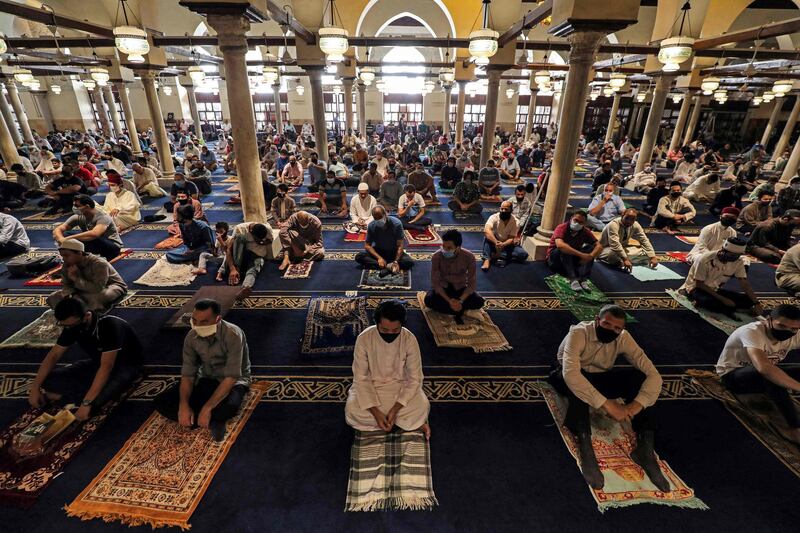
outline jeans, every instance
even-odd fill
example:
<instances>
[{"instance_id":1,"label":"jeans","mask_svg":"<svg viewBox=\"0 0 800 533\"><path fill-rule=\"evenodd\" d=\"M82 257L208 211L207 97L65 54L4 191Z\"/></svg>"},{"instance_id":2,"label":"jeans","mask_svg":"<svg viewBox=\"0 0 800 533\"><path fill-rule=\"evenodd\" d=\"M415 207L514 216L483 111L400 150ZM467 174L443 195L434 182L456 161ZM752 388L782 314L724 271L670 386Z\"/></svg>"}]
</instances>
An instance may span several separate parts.
<instances>
[{"instance_id":1,"label":"jeans","mask_svg":"<svg viewBox=\"0 0 800 533\"><path fill-rule=\"evenodd\" d=\"M242 283L243 287L253 287L256 279L263 268L265 262L264 258L253 253L246 248L246 239L242 236L237 236L233 242L231 259L236 268L240 273L244 272L243 281Z\"/></svg>"},{"instance_id":2,"label":"jeans","mask_svg":"<svg viewBox=\"0 0 800 533\"><path fill-rule=\"evenodd\" d=\"M165 255L168 262L176 264L193 262L199 259L200 255L208 251L208 247L204 245L194 249L190 249L184 245L167 252Z\"/></svg>"},{"instance_id":3,"label":"jeans","mask_svg":"<svg viewBox=\"0 0 800 533\"><path fill-rule=\"evenodd\" d=\"M800 428L800 416L796 410L795 403L787 389L772 382L764 377L752 366L746 366L731 371L721 377L722 384L735 394L758 393L764 393L770 398L791 428ZM800 379L800 367L782 367L782 370L796 380Z\"/></svg>"},{"instance_id":4,"label":"jeans","mask_svg":"<svg viewBox=\"0 0 800 533\"><path fill-rule=\"evenodd\" d=\"M521 246L511 244L513 245L504 247L500 254L500 258L503 259L507 262L514 262L523 263L528 259L528 254ZM497 251L496 246L487 239L484 240L481 257L484 260L492 260L494 255Z\"/></svg>"},{"instance_id":5,"label":"jeans","mask_svg":"<svg viewBox=\"0 0 800 533\"><path fill-rule=\"evenodd\" d=\"M467 297L463 302L461 311L457 312L452 310L447 300L434 291L430 291L425 297L424 302L427 307L444 314L448 314L458 316L462 316L466 310L470 310L479 309L483 307L485 301L481 296L474 292ZM456 289L451 285L448 285L444 290L445 294L450 298L460 298L466 288Z\"/></svg>"},{"instance_id":6,"label":"jeans","mask_svg":"<svg viewBox=\"0 0 800 533\"><path fill-rule=\"evenodd\" d=\"M592 215L587 215L587 225L594 229L598 231L603 231L607 223Z\"/></svg>"},{"instance_id":7,"label":"jeans","mask_svg":"<svg viewBox=\"0 0 800 533\"><path fill-rule=\"evenodd\" d=\"M587 280L591 275L594 260L583 262L576 256L564 253L560 250L554 248L551 252L547 260L549 266L553 271L566 277L570 280Z\"/></svg>"},{"instance_id":8,"label":"jeans","mask_svg":"<svg viewBox=\"0 0 800 533\"><path fill-rule=\"evenodd\" d=\"M104 237L99 237L90 241L84 241L84 248L86 252L99 255L110 261L120 254L121 248L119 244Z\"/></svg>"},{"instance_id":9,"label":"jeans","mask_svg":"<svg viewBox=\"0 0 800 533\"><path fill-rule=\"evenodd\" d=\"M11 242L6 242L8 243L0 244L0 257L12 257L26 252L26 248L15 243Z\"/></svg>"},{"instance_id":10,"label":"jeans","mask_svg":"<svg viewBox=\"0 0 800 533\"><path fill-rule=\"evenodd\" d=\"M54 368L41 386L47 392L61 395L61 402L65 404L72 403L79 406L91 385L100 366L91 359L83 359L65 367ZM115 364L106 383L94 400L91 411L93 415L108 402L117 399L131 387L143 375L142 368L135 366Z\"/></svg>"},{"instance_id":11,"label":"jeans","mask_svg":"<svg viewBox=\"0 0 800 533\"><path fill-rule=\"evenodd\" d=\"M380 268L378 262L371 254L366 251L362 251L356 254L355 261L367 269L375 270ZM400 257L398 261L398 264L401 270L407 270L413 267L414 262L408 254L404 252ZM381 255L388 264L394 261L395 253L390 254Z\"/></svg>"},{"instance_id":12,"label":"jeans","mask_svg":"<svg viewBox=\"0 0 800 533\"><path fill-rule=\"evenodd\" d=\"M248 388L246 385L238 384L232 388L227 397L222 400L211 412L211 420L218 423L225 422L237 414ZM163 416L171 420L177 421L180 402L180 381L162 392L154 399L155 409ZM205 404L211 397L217 388L220 382L211 378L200 378L195 383L188 403L196 416Z\"/></svg>"}]
</instances>

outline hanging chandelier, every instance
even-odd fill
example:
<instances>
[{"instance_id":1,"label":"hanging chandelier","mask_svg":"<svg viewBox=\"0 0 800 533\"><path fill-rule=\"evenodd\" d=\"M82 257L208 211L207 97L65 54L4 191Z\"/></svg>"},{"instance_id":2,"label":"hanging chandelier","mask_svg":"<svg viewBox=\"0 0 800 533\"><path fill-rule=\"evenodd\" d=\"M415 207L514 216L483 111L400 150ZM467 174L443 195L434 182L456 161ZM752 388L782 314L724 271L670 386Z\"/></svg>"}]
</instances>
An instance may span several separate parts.
<instances>
[{"instance_id":1,"label":"hanging chandelier","mask_svg":"<svg viewBox=\"0 0 800 533\"><path fill-rule=\"evenodd\" d=\"M128 61L132 63L144 63L144 55L150 51L150 46L147 37L147 33L141 28L130 24L126 7L126 0L120 0L119 6L117 12L117 18L121 7L125 21L125 25L120 26L116 26L116 20L113 31L116 47L119 51L128 56Z\"/></svg>"},{"instance_id":2,"label":"hanging chandelier","mask_svg":"<svg viewBox=\"0 0 800 533\"><path fill-rule=\"evenodd\" d=\"M718 90L720 83L720 78L712 76L710 77L706 77L701 83L701 88L704 95L712 95L714 91Z\"/></svg>"},{"instance_id":3,"label":"hanging chandelier","mask_svg":"<svg viewBox=\"0 0 800 533\"><path fill-rule=\"evenodd\" d=\"M429 94L432 93L436 86L435 82L429 79L424 82L424 88L425 92Z\"/></svg>"},{"instance_id":4,"label":"hanging chandelier","mask_svg":"<svg viewBox=\"0 0 800 533\"><path fill-rule=\"evenodd\" d=\"M365 67L361 67L359 73L359 78L364 85L367 86L371 85L375 77L375 70L371 67L367 66Z\"/></svg>"},{"instance_id":5,"label":"hanging chandelier","mask_svg":"<svg viewBox=\"0 0 800 533\"><path fill-rule=\"evenodd\" d=\"M333 94L337 95L338 96L341 92L341 87L338 85L334 85L332 89Z\"/></svg>"},{"instance_id":6,"label":"hanging chandelier","mask_svg":"<svg viewBox=\"0 0 800 533\"><path fill-rule=\"evenodd\" d=\"M476 65L484 66L489 64L489 58L495 55L498 49L498 43L499 33L490 28L490 8L491 0L482 0L483 8L483 26L481 29L472 31L469 35L469 52Z\"/></svg>"},{"instance_id":7,"label":"hanging chandelier","mask_svg":"<svg viewBox=\"0 0 800 533\"><path fill-rule=\"evenodd\" d=\"M721 101L727 100L727 91L724 89L719 89L715 91L714 90L713 97L714 99L721 103L724 103Z\"/></svg>"},{"instance_id":8,"label":"hanging chandelier","mask_svg":"<svg viewBox=\"0 0 800 533\"><path fill-rule=\"evenodd\" d=\"M15 67L12 72L14 78L18 83L25 84L31 81L33 77L31 70L25 68L19 67Z\"/></svg>"},{"instance_id":9,"label":"hanging chandelier","mask_svg":"<svg viewBox=\"0 0 800 533\"><path fill-rule=\"evenodd\" d=\"M270 85L274 84L278 79L279 74L276 67L268 66L262 66L262 77L265 84Z\"/></svg>"},{"instance_id":10,"label":"hanging chandelier","mask_svg":"<svg viewBox=\"0 0 800 533\"><path fill-rule=\"evenodd\" d=\"M81 80L83 85L86 89L90 91L95 89L96 85L95 81L91 79L84 79L82 80Z\"/></svg>"},{"instance_id":11,"label":"hanging chandelier","mask_svg":"<svg viewBox=\"0 0 800 533\"><path fill-rule=\"evenodd\" d=\"M50 90L56 95L60 95L62 91L62 90L61 86L57 84L54 84L50 86Z\"/></svg>"},{"instance_id":12,"label":"hanging chandelier","mask_svg":"<svg viewBox=\"0 0 800 533\"><path fill-rule=\"evenodd\" d=\"M477 89L475 85L471 85L467 90L467 92L471 98L474 98L477 94Z\"/></svg>"},{"instance_id":13,"label":"hanging chandelier","mask_svg":"<svg viewBox=\"0 0 800 533\"><path fill-rule=\"evenodd\" d=\"M777 97L782 97L787 93L792 90L793 86L792 80L780 80L776 81L773 85L772 90Z\"/></svg>"},{"instance_id":14,"label":"hanging chandelier","mask_svg":"<svg viewBox=\"0 0 800 533\"><path fill-rule=\"evenodd\" d=\"M337 63L344 60L344 53L349 49L349 34L347 30L336 26L335 19L336 10L334 0L330 0L329 4L330 14L330 27L319 28L319 46L322 52L325 53L327 60L332 63ZM341 16L339 18L341 23Z\"/></svg>"},{"instance_id":15,"label":"hanging chandelier","mask_svg":"<svg viewBox=\"0 0 800 533\"><path fill-rule=\"evenodd\" d=\"M605 97L609 97L613 95L615 91L614 91L612 87L611 87L607 85L602 89L602 93Z\"/></svg>"},{"instance_id":16,"label":"hanging chandelier","mask_svg":"<svg viewBox=\"0 0 800 533\"><path fill-rule=\"evenodd\" d=\"M646 98L646 93L640 92L638 94L637 92L636 98L637 102L644 102Z\"/></svg>"},{"instance_id":17,"label":"hanging chandelier","mask_svg":"<svg viewBox=\"0 0 800 533\"><path fill-rule=\"evenodd\" d=\"M683 95L679 93L676 93L672 95L671 96L673 103L677 104L680 103L683 97Z\"/></svg>"},{"instance_id":18,"label":"hanging chandelier","mask_svg":"<svg viewBox=\"0 0 800 533\"><path fill-rule=\"evenodd\" d=\"M515 93L515 91L513 87L510 87L506 89L505 93L507 98L509 98L509 99L513 97Z\"/></svg>"},{"instance_id":19,"label":"hanging chandelier","mask_svg":"<svg viewBox=\"0 0 800 533\"><path fill-rule=\"evenodd\" d=\"M544 85L549 85L551 78L549 71L542 70L535 72L534 77L534 83L540 87Z\"/></svg>"},{"instance_id":20,"label":"hanging chandelier","mask_svg":"<svg viewBox=\"0 0 800 533\"><path fill-rule=\"evenodd\" d=\"M41 88L41 84L40 81L34 78L25 85L32 91L37 91Z\"/></svg>"},{"instance_id":21,"label":"hanging chandelier","mask_svg":"<svg viewBox=\"0 0 800 533\"><path fill-rule=\"evenodd\" d=\"M767 90L762 95L763 101L767 103L771 102L776 96L774 92Z\"/></svg>"},{"instance_id":22,"label":"hanging chandelier","mask_svg":"<svg viewBox=\"0 0 800 533\"><path fill-rule=\"evenodd\" d=\"M164 95L169 96L172 94L172 89L170 86L166 85L163 87L163 91Z\"/></svg>"},{"instance_id":23,"label":"hanging chandelier","mask_svg":"<svg viewBox=\"0 0 800 533\"><path fill-rule=\"evenodd\" d=\"M193 84L198 85L202 83L205 78L205 73L201 67L197 65L193 65L187 69L187 73L192 80Z\"/></svg>"},{"instance_id":24,"label":"hanging chandelier","mask_svg":"<svg viewBox=\"0 0 800 533\"><path fill-rule=\"evenodd\" d=\"M596 101L597 99L600 95L600 93L595 91L593 91L589 93L589 99L592 101Z\"/></svg>"},{"instance_id":25,"label":"hanging chandelier","mask_svg":"<svg viewBox=\"0 0 800 533\"><path fill-rule=\"evenodd\" d=\"M681 64L692 56L695 39L691 37L683 35L684 24L688 23L690 35L691 33L691 26L688 14L691 9L690 1L688 1L681 7L680 24L677 36L668 38L661 41L658 59L663 65L662 70L665 72L674 72L679 70ZM677 22L677 18L673 25Z\"/></svg>"},{"instance_id":26,"label":"hanging chandelier","mask_svg":"<svg viewBox=\"0 0 800 533\"><path fill-rule=\"evenodd\" d=\"M97 84L97 85L102 87L106 85L110 77L108 70L102 67L92 67L88 70L91 77Z\"/></svg>"},{"instance_id":27,"label":"hanging chandelier","mask_svg":"<svg viewBox=\"0 0 800 533\"><path fill-rule=\"evenodd\" d=\"M439 72L439 80L444 84L452 83L455 79L455 69L451 67L442 67Z\"/></svg>"},{"instance_id":28,"label":"hanging chandelier","mask_svg":"<svg viewBox=\"0 0 800 533\"><path fill-rule=\"evenodd\" d=\"M8 48L7 44L5 40L5 36L2 34L0 34L0 54L6 53L8 49Z\"/></svg>"},{"instance_id":29,"label":"hanging chandelier","mask_svg":"<svg viewBox=\"0 0 800 533\"><path fill-rule=\"evenodd\" d=\"M625 86L627 79L626 75L622 73L615 73L617 72L611 74L609 82L610 87L614 90L614 92L618 91Z\"/></svg>"},{"instance_id":30,"label":"hanging chandelier","mask_svg":"<svg viewBox=\"0 0 800 533\"><path fill-rule=\"evenodd\" d=\"M754 96L752 100L752 102L754 106L758 106L762 103L763 99L761 96Z\"/></svg>"}]
</instances>

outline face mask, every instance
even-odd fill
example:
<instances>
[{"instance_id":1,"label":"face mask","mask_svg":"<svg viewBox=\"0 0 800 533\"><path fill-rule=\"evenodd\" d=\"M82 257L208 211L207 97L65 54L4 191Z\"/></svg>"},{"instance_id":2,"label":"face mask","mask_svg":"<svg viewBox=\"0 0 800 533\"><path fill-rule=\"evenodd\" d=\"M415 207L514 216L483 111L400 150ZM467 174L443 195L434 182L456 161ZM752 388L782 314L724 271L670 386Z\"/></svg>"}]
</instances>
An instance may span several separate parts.
<instances>
[{"instance_id":1,"label":"face mask","mask_svg":"<svg viewBox=\"0 0 800 533\"><path fill-rule=\"evenodd\" d=\"M720 220L720 224L724 227L730 227L734 225L736 221L736 219L732 218L724 218Z\"/></svg>"},{"instance_id":2,"label":"face mask","mask_svg":"<svg viewBox=\"0 0 800 533\"><path fill-rule=\"evenodd\" d=\"M794 337L795 333L789 330L778 330L771 326L771 334L776 340L781 341L785 341L790 339Z\"/></svg>"},{"instance_id":3,"label":"face mask","mask_svg":"<svg viewBox=\"0 0 800 533\"><path fill-rule=\"evenodd\" d=\"M382 339L387 343L391 344L399 335L399 333L384 333L379 331L379 333Z\"/></svg>"},{"instance_id":4,"label":"face mask","mask_svg":"<svg viewBox=\"0 0 800 533\"><path fill-rule=\"evenodd\" d=\"M616 331L606 328L596 324L596 334L600 342L604 343L609 343L614 341L619 335Z\"/></svg>"},{"instance_id":5,"label":"face mask","mask_svg":"<svg viewBox=\"0 0 800 533\"><path fill-rule=\"evenodd\" d=\"M311 161L316 164L318 161L318 159L316 158L312 158Z\"/></svg>"},{"instance_id":6,"label":"face mask","mask_svg":"<svg viewBox=\"0 0 800 533\"><path fill-rule=\"evenodd\" d=\"M760 201L759 204L763 206L767 206L772 202L770 201Z\"/></svg>"},{"instance_id":7,"label":"face mask","mask_svg":"<svg viewBox=\"0 0 800 533\"><path fill-rule=\"evenodd\" d=\"M382 228L386 226L386 219L384 218L380 219L376 219L375 222L376 223L378 227Z\"/></svg>"},{"instance_id":8,"label":"face mask","mask_svg":"<svg viewBox=\"0 0 800 533\"><path fill-rule=\"evenodd\" d=\"M571 231L576 232L582 229L583 225L577 222L573 221L571 221L569 225Z\"/></svg>"},{"instance_id":9,"label":"face mask","mask_svg":"<svg viewBox=\"0 0 800 533\"><path fill-rule=\"evenodd\" d=\"M179 199L178 202L179 204L184 205L188 204L189 203L189 199L187 198L185 199Z\"/></svg>"},{"instance_id":10,"label":"face mask","mask_svg":"<svg viewBox=\"0 0 800 533\"><path fill-rule=\"evenodd\" d=\"M215 334L217 330L217 324L210 325L204 326L199 326L194 324L193 319L191 323L192 330L196 332L197 335L201 337L207 337L211 336Z\"/></svg>"},{"instance_id":11,"label":"face mask","mask_svg":"<svg viewBox=\"0 0 800 533\"><path fill-rule=\"evenodd\" d=\"M454 258L456 255L456 251L454 250L446 250L442 249L442 254L444 258L450 259Z\"/></svg>"},{"instance_id":12,"label":"face mask","mask_svg":"<svg viewBox=\"0 0 800 533\"><path fill-rule=\"evenodd\" d=\"M509 212L500 212L499 216L501 220L506 221L508 221L511 217L511 213Z\"/></svg>"},{"instance_id":13,"label":"face mask","mask_svg":"<svg viewBox=\"0 0 800 533\"><path fill-rule=\"evenodd\" d=\"M280 198L284 198L286 195L286 193L282 192L278 192L277 195Z\"/></svg>"},{"instance_id":14,"label":"face mask","mask_svg":"<svg viewBox=\"0 0 800 533\"><path fill-rule=\"evenodd\" d=\"M73 206L72 210L73 214L79 215L83 215L82 214L80 210L80 209L74 206Z\"/></svg>"},{"instance_id":15,"label":"face mask","mask_svg":"<svg viewBox=\"0 0 800 533\"><path fill-rule=\"evenodd\" d=\"M335 178L326 178L327 183L332 184L335 182Z\"/></svg>"},{"instance_id":16,"label":"face mask","mask_svg":"<svg viewBox=\"0 0 800 533\"><path fill-rule=\"evenodd\" d=\"M678 198L680 197L682 193L677 191L675 192L670 192L670 196L673 198Z\"/></svg>"},{"instance_id":17,"label":"face mask","mask_svg":"<svg viewBox=\"0 0 800 533\"><path fill-rule=\"evenodd\" d=\"M794 183L789 186L794 190L800 190L800 183Z\"/></svg>"}]
</instances>

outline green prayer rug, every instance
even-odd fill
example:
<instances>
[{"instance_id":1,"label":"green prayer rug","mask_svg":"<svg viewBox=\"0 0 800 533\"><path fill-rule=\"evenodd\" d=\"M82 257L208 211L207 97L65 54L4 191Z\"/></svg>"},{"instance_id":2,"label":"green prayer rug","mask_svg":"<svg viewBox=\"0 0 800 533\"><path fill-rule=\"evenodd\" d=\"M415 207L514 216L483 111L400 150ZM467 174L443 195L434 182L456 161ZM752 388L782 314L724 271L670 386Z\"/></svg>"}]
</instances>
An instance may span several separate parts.
<instances>
[{"instance_id":1,"label":"green prayer rug","mask_svg":"<svg viewBox=\"0 0 800 533\"><path fill-rule=\"evenodd\" d=\"M566 278L557 274L544 278L547 285L555 294L563 305L580 321L593 320L601 308L606 305L615 303L600 290L588 279L587 282L590 287L591 291L574 291L570 286L570 281ZM626 313L627 323L636 322L635 318Z\"/></svg>"}]
</instances>

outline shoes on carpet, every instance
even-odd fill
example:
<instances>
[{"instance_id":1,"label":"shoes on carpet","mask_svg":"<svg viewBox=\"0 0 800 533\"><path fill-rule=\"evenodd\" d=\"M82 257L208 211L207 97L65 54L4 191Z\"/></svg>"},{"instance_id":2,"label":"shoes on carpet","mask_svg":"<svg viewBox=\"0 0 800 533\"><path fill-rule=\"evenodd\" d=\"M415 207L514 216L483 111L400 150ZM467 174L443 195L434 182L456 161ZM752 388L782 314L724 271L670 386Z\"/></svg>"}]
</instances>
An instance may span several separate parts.
<instances>
[{"instance_id":1,"label":"shoes on carpet","mask_svg":"<svg viewBox=\"0 0 800 533\"><path fill-rule=\"evenodd\" d=\"M583 288L579 280L574 280L570 282L570 287L573 291L578 292L582 290Z\"/></svg>"},{"instance_id":2,"label":"shoes on carpet","mask_svg":"<svg viewBox=\"0 0 800 533\"><path fill-rule=\"evenodd\" d=\"M212 422L209 427L213 440L218 443L223 441L225 437L226 433L226 426L224 422Z\"/></svg>"}]
</instances>

